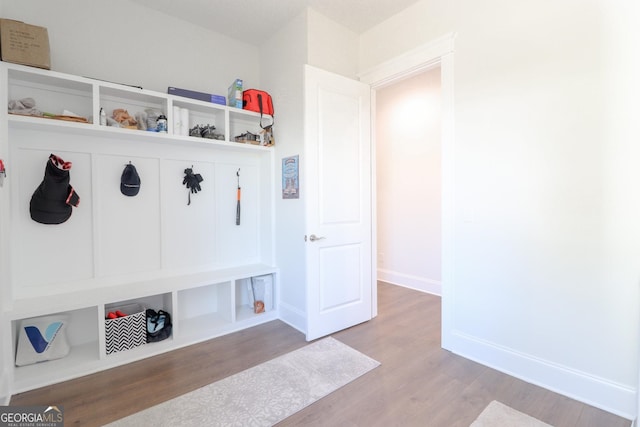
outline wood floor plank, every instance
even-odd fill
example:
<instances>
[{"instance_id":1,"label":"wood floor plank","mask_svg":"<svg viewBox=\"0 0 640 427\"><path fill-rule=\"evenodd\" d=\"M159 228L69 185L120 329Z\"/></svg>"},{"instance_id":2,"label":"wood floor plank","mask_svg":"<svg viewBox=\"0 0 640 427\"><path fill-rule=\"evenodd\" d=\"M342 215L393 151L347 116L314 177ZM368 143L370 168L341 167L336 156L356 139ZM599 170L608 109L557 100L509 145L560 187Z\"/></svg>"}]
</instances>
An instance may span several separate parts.
<instances>
[{"instance_id":1,"label":"wood floor plank","mask_svg":"<svg viewBox=\"0 0 640 427\"><path fill-rule=\"evenodd\" d=\"M609 414L596 408L585 405L582 409L577 425L581 427L599 427L603 426L612 427L628 427L630 423L618 417L613 417Z\"/></svg>"},{"instance_id":2,"label":"wood floor plank","mask_svg":"<svg viewBox=\"0 0 640 427\"><path fill-rule=\"evenodd\" d=\"M333 337L382 363L379 367L281 422L277 426L338 426L467 427L492 400L497 400L557 427L629 427L629 421L501 373L441 349L440 344L441 306L439 297L387 284L379 283L379 316L372 320L337 333ZM65 426L99 426L188 392L306 345L304 335L280 321L269 323L151 358L74 380L16 395L11 400L11 405L44 405L57 404L65 407Z\"/></svg>"}]
</instances>

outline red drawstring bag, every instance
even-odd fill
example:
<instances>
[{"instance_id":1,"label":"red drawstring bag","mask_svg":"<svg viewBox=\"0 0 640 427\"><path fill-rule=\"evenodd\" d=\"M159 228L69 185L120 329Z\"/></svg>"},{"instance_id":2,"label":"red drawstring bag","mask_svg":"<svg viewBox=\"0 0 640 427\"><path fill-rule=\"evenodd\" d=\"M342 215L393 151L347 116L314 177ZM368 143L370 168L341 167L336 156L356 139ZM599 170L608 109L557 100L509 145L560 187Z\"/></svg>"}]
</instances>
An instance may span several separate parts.
<instances>
[{"instance_id":1,"label":"red drawstring bag","mask_svg":"<svg viewBox=\"0 0 640 427\"><path fill-rule=\"evenodd\" d=\"M249 89L244 91L243 92L243 109L261 113L260 127L264 129L273 125L273 121L270 126L262 126L262 114L274 116L274 110L271 96L267 92L254 89Z\"/></svg>"}]
</instances>

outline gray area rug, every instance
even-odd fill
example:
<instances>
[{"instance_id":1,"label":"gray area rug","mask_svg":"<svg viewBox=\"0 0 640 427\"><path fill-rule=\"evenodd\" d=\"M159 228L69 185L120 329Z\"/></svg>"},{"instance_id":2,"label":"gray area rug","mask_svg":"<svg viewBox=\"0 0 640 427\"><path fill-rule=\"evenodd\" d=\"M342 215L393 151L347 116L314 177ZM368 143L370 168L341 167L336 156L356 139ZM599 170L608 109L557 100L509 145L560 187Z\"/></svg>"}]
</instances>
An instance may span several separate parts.
<instances>
[{"instance_id":1,"label":"gray area rug","mask_svg":"<svg viewBox=\"0 0 640 427\"><path fill-rule=\"evenodd\" d=\"M476 420L472 423L470 427L554 427L550 425L501 403L493 400L483 411Z\"/></svg>"},{"instance_id":2,"label":"gray area rug","mask_svg":"<svg viewBox=\"0 0 640 427\"><path fill-rule=\"evenodd\" d=\"M121 426L139 427L144 426L271 426L345 385L380 365L377 361L332 338L328 337L289 353L214 383L122 419L107 425L112 427Z\"/></svg>"}]
</instances>

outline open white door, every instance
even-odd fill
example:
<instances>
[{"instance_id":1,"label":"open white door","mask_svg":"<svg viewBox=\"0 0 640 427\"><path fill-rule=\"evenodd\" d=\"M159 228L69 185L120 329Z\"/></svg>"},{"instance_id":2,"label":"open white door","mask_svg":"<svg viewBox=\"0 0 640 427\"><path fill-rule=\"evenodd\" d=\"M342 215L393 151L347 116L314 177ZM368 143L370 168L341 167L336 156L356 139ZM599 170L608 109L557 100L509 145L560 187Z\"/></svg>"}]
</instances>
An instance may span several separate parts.
<instances>
[{"instance_id":1,"label":"open white door","mask_svg":"<svg viewBox=\"0 0 640 427\"><path fill-rule=\"evenodd\" d=\"M372 319L372 293L373 289L372 258L371 152L370 119L370 89L369 85L306 65L305 72L305 176L307 229L306 244L307 284L307 340L312 340Z\"/></svg>"}]
</instances>

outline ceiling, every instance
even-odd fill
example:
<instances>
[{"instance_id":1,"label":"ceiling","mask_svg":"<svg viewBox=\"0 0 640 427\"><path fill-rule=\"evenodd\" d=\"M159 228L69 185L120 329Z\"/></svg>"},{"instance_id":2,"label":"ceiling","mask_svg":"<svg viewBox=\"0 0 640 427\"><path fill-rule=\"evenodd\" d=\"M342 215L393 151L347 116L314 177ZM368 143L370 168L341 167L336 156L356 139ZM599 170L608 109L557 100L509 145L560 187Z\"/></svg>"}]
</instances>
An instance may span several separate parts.
<instances>
[{"instance_id":1,"label":"ceiling","mask_svg":"<svg viewBox=\"0 0 640 427\"><path fill-rule=\"evenodd\" d=\"M359 34L415 3L420 0L178 0L130 0L133 2L208 29L257 46L275 30L283 26L308 7Z\"/></svg>"}]
</instances>

